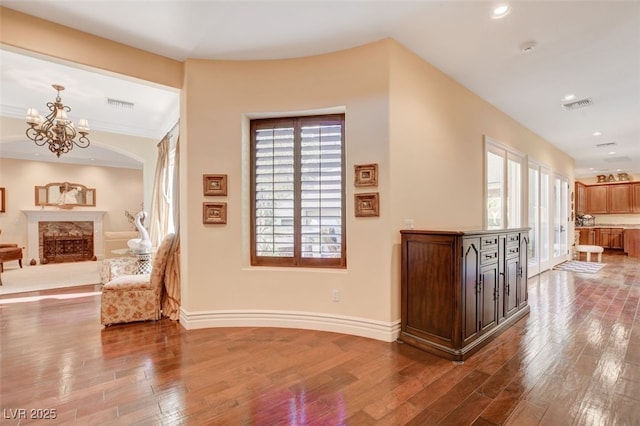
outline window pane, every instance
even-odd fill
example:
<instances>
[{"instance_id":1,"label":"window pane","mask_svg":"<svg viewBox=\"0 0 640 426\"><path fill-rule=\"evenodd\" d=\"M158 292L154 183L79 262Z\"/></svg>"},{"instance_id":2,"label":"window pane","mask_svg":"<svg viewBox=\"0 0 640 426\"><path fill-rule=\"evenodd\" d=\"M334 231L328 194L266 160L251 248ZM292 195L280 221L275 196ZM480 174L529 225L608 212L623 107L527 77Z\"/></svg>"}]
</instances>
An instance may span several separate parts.
<instances>
[{"instance_id":1,"label":"window pane","mask_svg":"<svg viewBox=\"0 0 640 426\"><path fill-rule=\"evenodd\" d=\"M301 132L301 256L307 258L340 258L342 254L341 240L342 194L342 130L340 125L311 125L302 127Z\"/></svg>"},{"instance_id":2,"label":"window pane","mask_svg":"<svg viewBox=\"0 0 640 426\"><path fill-rule=\"evenodd\" d=\"M294 146L294 131L292 127L261 129L256 131L255 140L255 231L256 253L259 256L292 257L294 253Z\"/></svg>"},{"instance_id":3,"label":"window pane","mask_svg":"<svg viewBox=\"0 0 640 426\"><path fill-rule=\"evenodd\" d=\"M487 152L487 225L488 229L502 229L505 225L503 215L503 203L502 205L504 186L504 158L491 152Z\"/></svg>"},{"instance_id":4,"label":"window pane","mask_svg":"<svg viewBox=\"0 0 640 426\"><path fill-rule=\"evenodd\" d=\"M549 260L550 248L550 223L551 213L549 208L550 186L550 176L548 172L541 170L540 189L540 256L541 262L545 262Z\"/></svg>"},{"instance_id":5,"label":"window pane","mask_svg":"<svg viewBox=\"0 0 640 426\"><path fill-rule=\"evenodd\" d=\"M510 228L520 227L521 223L521 207L522 203L521 196L521 166L520 161L509 158L508 163L508 186L508 197L507 201L508 209L508 213L507 226Z\"/></svg>"}]
</instances>

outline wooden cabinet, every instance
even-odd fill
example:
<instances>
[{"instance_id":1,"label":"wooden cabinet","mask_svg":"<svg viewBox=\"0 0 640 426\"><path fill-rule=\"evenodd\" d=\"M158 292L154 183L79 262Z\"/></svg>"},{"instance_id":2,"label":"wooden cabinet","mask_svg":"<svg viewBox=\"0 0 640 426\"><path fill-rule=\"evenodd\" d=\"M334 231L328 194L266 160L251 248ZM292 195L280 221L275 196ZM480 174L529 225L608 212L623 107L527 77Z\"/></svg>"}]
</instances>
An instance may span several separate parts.
<instances>
[{"instance_id":1,"label":"wooden cabinet","mask_svg":"<svg viewBox=\"0 0 640 426\"><path fill-rule=\"evenodd\" d=\"M640 229L626 229L624 232L623 245L624 243L624 251L628 256L633 257L640 257Z\"/></svg>"},{"instance_id":2,"label":"wooden cabinet","mask_svg":"<svg viewBox=\"0 0 640 426\"><path fill-rule=\"evenodd\" d=\"M599 227L594 229L595 237L595 241L594 245L598 245L604 248L609 249L620 249L620 250L624 248L624 228L611 228Z\"/></svg>"},{"instance_id":3,"label":"wooden cabinet","mask_svg":"<svg viewBox=\"0 0 640 426\"><path fill-rule=\"evenodd\" d=\"M586 186L579 182L575 182L576 202L576 215L589 214L617 214L640 213L640 183L615 183Z\"/></svg>"},{"instance_id":4,"label":"wooden cabinet","mask_svg":"<svg viewBox=\"0 0 640 426\"><path fill-rule=\"evenodd\" d=\"M612 228L611 231L610 248L612 249L616 249L623 250L624 248L624 229L620 228Z\"/></svg>"},{"instance_id":5,"label":"wooden cabinet","mask_svg":"<svg viewBox=\"0 0 640 426\"><path fill-rule=\"evenodd\" d=\"M608 213L614 214L631 213L631 184L619 184L617 185L611 185L607 186L608 196Z\"/></svg>"},{"instance_id":6,"label":"wooden cabinet","mask_svg":"<svg viewBox=\"0 0 640 426\"><path fill-rule=\"evenodd\" d=\"M581 228L579 229L580 235L579 244L582 245L596 245L596 243L595 228Z\"/></svg>"},{"instance_id":7,"label":"wooden cabinet","mask_svg":"<svg viewBox=\"0 0 640 426\"><path fill-rule=\"evenodd\" d=\"M580 182L575 182L575 211L576 215L582 215L587 214L587 193L586 186Z\"/></svg>"},{"instance_id":8,"label":"wooden cabinet","mask_svg":"<svg viewBox=\"0 0 640 426\"><path fill-rule=\"evenodd\" d=\"M529 241L528 228L500 231L434 231L402 230L401 307L402 319L400 337L402 341L438 355L454 360L464 360L490 340L491 336L516 322L529 311L527 291L527 252Z\"/></svg>"},{"instance_id":9,"label":"wooden cabinet","mask_svg":"<svg viewBox=\"0 0 640 426\"><path fill-rule=\"evenodd\" d=\"M640 183L635 183L631 184L631 209L632 213L640 213Z\"/></svg>"},{"instance_id":10,"label":"wooden cabinet","mask_svg":"<svg viewBox=\"0 0 640 426\"><path fill-rule=\"evenodd\" d=\"M604 214L608 213L608 207L607 202L608 198L606 185L595 185L591 186L587 186L587 214Z\"/></svg>"}]
</instances>

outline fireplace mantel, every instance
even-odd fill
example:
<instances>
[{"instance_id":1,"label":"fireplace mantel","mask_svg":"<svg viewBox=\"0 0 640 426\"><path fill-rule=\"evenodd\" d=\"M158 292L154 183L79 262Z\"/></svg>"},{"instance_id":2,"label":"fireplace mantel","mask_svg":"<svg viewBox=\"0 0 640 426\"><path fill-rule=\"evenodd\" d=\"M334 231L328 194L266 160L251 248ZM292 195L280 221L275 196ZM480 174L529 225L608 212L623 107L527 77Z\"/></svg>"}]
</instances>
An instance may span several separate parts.
<instances>
[{"instance_id":1,"label":"fireplace mantel","mask_svg":"<svg viewBox=\"0 0 640 426\"><path fill-rule=\"evenodd\" d=\"M107 211L91 210L21 210L27 216L27 258L30 262L33 259L39 259L39 234L38 223L42 221L89 221L93 222L94 239L94 252L100 260L103 255L103 216Z\"/></svg>"}]
</instances>

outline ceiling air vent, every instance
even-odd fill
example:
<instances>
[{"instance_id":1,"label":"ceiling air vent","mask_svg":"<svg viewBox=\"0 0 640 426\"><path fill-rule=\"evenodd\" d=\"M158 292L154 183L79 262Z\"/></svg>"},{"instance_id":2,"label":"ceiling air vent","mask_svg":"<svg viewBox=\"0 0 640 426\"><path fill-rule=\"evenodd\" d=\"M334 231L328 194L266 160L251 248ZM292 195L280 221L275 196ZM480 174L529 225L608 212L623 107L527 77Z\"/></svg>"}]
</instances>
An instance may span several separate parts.
<instances>
[{"instance_id":1,"label":"ceiling air vent","mask_svg":"<svg viewBox=\"0 0 640 426\"><path fill-rule=\"evenodd\" d=\"M581 108L589 106L593 104L593 102L591 98L586 98L580 100L564 103L562 105L564 109L568 110L572 110Z\"/></svg>"},{"instance_id":2,"label":"ceiling air vent","mask_svg":"<svg viewBox=\"0 0 640 426\"><path fill-rule=\"evenodd\" d=\"M605 158L604 161L609 163L624 162L629 162L633 160L630 157L626 156L621 156L619 157L613 157Z\"/></svg>"},{"instance_id":3,"label":"ceiling air vent","mask_svg":"<svg viewBox=\"0 0 640 426\"><path fill-rule=\"evenodd\" d=\"M617 143L615 142L608 142L610 143L604 143L598 144L595 146L599 148L612 147L617 145Z\"/></svg>"},{"instance_id":4,"label":"ceiling air vent","mask_svg":"<svg viewBox=\"0 0 640 426\"><path fill-rule=\"evenodd\" d=\"M122 109L133 109L134 107L134 103L126 101L114 99L112 98L107 98L107 105L117 108Z\"/></svg>"}]
</instances>

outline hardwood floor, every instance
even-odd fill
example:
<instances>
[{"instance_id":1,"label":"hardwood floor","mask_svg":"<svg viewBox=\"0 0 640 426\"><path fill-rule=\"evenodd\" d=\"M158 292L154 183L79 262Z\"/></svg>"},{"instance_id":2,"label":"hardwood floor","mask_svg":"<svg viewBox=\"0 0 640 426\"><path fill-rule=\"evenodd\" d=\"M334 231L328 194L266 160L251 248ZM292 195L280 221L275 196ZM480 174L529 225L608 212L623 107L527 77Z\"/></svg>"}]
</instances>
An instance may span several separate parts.
<instances>
[{"instance_id":1,"label":"hardwood floor","mask_svg":"<svg viewBox=\"0 0 640 426\"><path fill-rule=\"evenodd\" d=\"M597 275L552 271L530 280L531 313L460 366L405 345L325 332L268 328L224 328L187 331L169 320L121 325L103 329L99 323L99 285L4 296L0 297L1 357L0 369L2 424L283 425L497 425L640 425L640 261L606 253L602 261L609 264ZM56 420L33 419L53 414Z\"/></svg>"}]
</instances>

